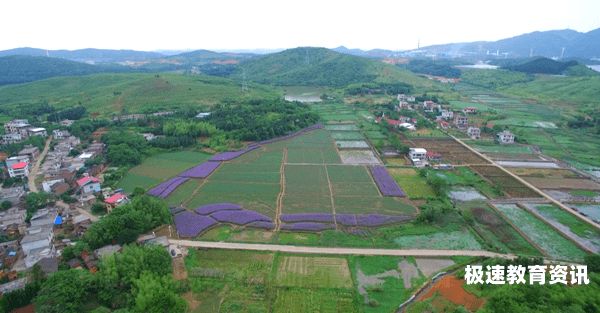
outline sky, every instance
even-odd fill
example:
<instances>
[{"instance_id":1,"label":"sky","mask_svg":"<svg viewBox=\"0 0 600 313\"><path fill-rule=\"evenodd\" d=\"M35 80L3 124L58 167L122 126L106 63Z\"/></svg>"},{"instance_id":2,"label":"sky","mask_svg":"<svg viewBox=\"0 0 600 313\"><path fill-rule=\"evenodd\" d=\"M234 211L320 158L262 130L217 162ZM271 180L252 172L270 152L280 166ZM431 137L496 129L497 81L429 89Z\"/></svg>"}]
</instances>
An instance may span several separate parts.
<instances>
[{"instance_id":1,"label":"sky","mask_svg":"<svg viewBox=\"0 0 600 313\"><path fill-rule=\"evenodd\" d=\"M371 49L376 48L399 50L416 48L419 41L422 46L445 43L500 39L534 31L570 28L579 31L586 32L600 27L600 0L497 0L493 1L483 0L371 0L365 1L343 0L216 0L212 1L174 0L163 1L147 0L0 0L0 50L22 47L53 49L101 48L105 49L168 50L209 49L218 50L257 49L278 49L302 46L319 46L333 48L342 45L351 48Z\"/></svg>"}]
</instances>

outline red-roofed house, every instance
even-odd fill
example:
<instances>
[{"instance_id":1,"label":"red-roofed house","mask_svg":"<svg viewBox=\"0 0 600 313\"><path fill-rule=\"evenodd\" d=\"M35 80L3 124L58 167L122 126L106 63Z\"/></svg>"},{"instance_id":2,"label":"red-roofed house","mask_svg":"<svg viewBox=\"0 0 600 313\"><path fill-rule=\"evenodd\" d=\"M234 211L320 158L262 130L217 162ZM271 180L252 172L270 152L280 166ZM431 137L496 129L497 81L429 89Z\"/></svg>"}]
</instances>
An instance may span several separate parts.
<instances>
[{"instance_id":1,"label":"red-roofed house","mask_svg":"<svg viewBox=\"0 0 600 313\"><path fill-rule=\"evenodd\" d=\"M126 195L125 195L121 193L116 193L111 196L105 199L104 201L107 206L107 208L109 212L114 208L123 204L127 203L129 200Z\"/></svg>"},{"instance_id":2,"label":"red-roofed house","mask_svg":"<svg viewBox=\"0 0 600 313\"><path fill-rule=\"evenodd\" d=\"M442 157L443 156L439 153L431 151L427 151L426 156L428 160L433 161L437 161L437 162L441 161Z\"/></svg>"},{"instance_id":3,"label":"red-roofed house","mask_svg":"<svg viewBox=\"0 0 600 313\"><path fill-rule=\"evenodd\" d=\"M78 187L81 191L81 193L85 194L92 193L96 193L101 191L101 187L99 179L95 177L91 176L86 176L76 181Z\"/></svg>"},{"instance_id":4,"label":"red-roofed house","mask_svg":"<svg viewBox=\"0 0 600 313\"><path fill-rule=\"evenodd\" d=\"M8 171L9 175L11 178L20 177L27 177L29 174L29 163L24 161L20 161L22 162L15 163L8 167Z\"/></svg>"}]
</instances>

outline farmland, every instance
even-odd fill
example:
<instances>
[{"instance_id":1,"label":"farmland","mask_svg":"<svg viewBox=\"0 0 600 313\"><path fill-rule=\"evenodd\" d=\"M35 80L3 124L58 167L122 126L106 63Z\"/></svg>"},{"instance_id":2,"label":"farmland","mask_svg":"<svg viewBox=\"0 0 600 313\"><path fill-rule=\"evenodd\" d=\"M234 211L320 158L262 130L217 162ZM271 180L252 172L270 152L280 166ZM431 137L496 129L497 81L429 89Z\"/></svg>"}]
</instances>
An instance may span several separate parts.
<instances>
[{"instance_id":1,"label":"farmland","mask_svg":"<svg viewBox=\"0 0 600 313\"><path fill-rule=\"evenodd\" d=\"M583 260L585 253L573 243L562 236L557 232L525 210L515 205L507 204L497 204L496 206L501 213L514 225L519 229L548 255L553 258L564 260Z\"/></svg>"},{"instance_id":2,"label":"farmland","mask_svg":"<svg viewBox=\"0 0 600 313\"><path fill-rule=\"evenodd\" d=\"M288 140L267 144L224 163L207 178L189 180L167 197L168 204L179 205L192 209L204 205L216 203L236 203L245 209L263 214L272 219L276 219L278 208L282 214L300 213L353 214L379 214L403 216L410 219L416 212L414 207L410 202L391 197L382 196L367 169L364 165L342 165L328 130L315 130ZM364 220L364 223L382 223Z\"/></svg>"},{"instance_id":3,"label":"farmland","mask_svg":"<svg viewBox=\"0 0 600 313\"><path fill-rule=\"evenodd\" d=\"M409 168L393 168L388 170L390 173L407 194L410 199L426 199L430 197L434 197L435 195L431 187L427 183L427 182L423 177L419 176L415 169Z\"/></svg>"},{"instance_id":4,"label":"farmland","mask_svg":"<svg viewBox=\"0 0 600 313\"><path fill-rule=\"evenodd\" d=\"M183 171L208 159L210 155L203 153L191 151L181 151L179 152L172 152L159 154L145 159L142 164L134 167L130 170L118 184L123 189L128 192L132 192L135 187L147 188L160 182L168 178L176 175Z\"/></svg>"},{"instance_id":5,"label":"farmland","mask_svg":"<svg viewBox=\"0 0 600 313\"><path fill-rule=\"evenodd\" d=\"M521 255L541 256L540 252L533 246L522 236L496 212L483 202L474 202L461 205L461 210L463 210L463 214L472 218L474 224L473 228L484 240L490 249L509 253L513 253Z\"/></svg>"},{"instance_id":6,"label":"farmland","mask_svg":"<svg viewBox=\"0 0 600 313\"><path fill-rule=\"evenodd\" d=\"M553 225L570 238L588 249L597 253L600 252L600 232L595 228L586 223L569 213L553 205L539 204L541 205L529 204L525 206L534 212L538 213L540 216Z\"/></svg>"},{"instance_id":7,"label":"farmland","mask_svg":"<svg viewBox=\"0 0 600 313\"><path fill-rule=\"evenodd\" d=\"M436 152L442 154L442 161L458 165L467 164L482 164L489 163L457 142L449 138L447 139L422 139L412 137L404 141L411 147L415 147L424 148L428 151Z\"/></svg>"},{"instance_id":8,"label":"farmland","mask_svg":"<svg viewBox=\"0 0 600 313\"><path fill-rule=\"evenodd\" d=\"M496 187L502 190L507 196L519 198L526 198L530 197L532 198L539 197L539 195L528 187L524 185L514 178L500 169L494 166L471 166L471 170L472 169L483 177L490 182Z\"/></svg>"}]
</instances>

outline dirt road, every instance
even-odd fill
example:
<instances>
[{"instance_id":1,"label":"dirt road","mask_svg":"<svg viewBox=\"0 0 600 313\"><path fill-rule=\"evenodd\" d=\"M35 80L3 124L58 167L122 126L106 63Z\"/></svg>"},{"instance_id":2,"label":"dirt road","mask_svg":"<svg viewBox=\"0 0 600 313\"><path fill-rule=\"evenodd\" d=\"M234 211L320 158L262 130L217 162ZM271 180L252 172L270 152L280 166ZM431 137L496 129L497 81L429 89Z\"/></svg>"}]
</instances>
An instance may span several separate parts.
<instances>
[{"instance_id":1,"label":"dirt road","mask_svg":"<svg viewBox=\"0 0 600 313\"><path fill-rule=\"evenodd\" d=\"M352 255L370 255L393 256L411 256L428 257L451 256L495 257L509 259L517 257L511 254L501 254L487 251L473 250L442 250L420 249L388 249L366 248L317 247L299 246L267 244L233 243L227 242L215 242L199 241L168 239L171 244L187 247L239 250L268 251L308 254Z\"/></svg>"},{"instance_id":2,"label":"dirt road","mask_svg":"<svg viewBox=\"0 0 600 313\"><path fill-rule=\"evenodd\" d=\"M28 178L28 182L29 190L32 192L38 192L37 186L35 184L35 180L38 174L39 169L49 150L50 144L52 140L52 136L49 136L45 144L44 148L42 152L38 157L34 165L30 171L29 174Z\"/></svg>"}]
</instances>

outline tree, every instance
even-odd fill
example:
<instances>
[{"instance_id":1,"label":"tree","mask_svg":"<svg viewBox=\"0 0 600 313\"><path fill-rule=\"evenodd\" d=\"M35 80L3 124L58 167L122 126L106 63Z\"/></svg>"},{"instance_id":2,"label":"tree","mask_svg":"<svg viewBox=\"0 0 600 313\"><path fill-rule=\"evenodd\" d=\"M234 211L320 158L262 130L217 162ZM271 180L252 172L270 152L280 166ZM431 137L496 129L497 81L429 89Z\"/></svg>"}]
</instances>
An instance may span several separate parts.
<instances>
[{"instance_id":1,"label":"tree","mask_svg":"<svg viewBox=\"0 0 600 313\"><path fill-rule=\"evenodd\" d=\"M6 200L4 201L0 204L0 207L3 212L4 211L12 207L12 203L10 201Z\"/></svg>"},{"instance_id":2,"label":"tree","mask_svg":"<svg viewBox=\"0 0 600 313\"><path fill-rule=\"evenodd\" d=\"M94 277L90 272L81 270L69 269L71 270L59 271L50 276L43 284L39 292L34 301L36 306L36 312L43 313L75 313L82 312L82 306L88 299L95 286L94 281Z\"/></svg>"},{"instance_id":3,"label":"tree","mask_svg":"<svg viewBox=\"0 0 600 313\"><path fill-rule=\"evenodd\" d=\"M136 150L131 148L126 144L119 144L117 145L113 145L109 146L107 156L109 161L115 165L121 166L124 165L136 165L140 163L142 159L140 152Z\"/></svg>"},{"instance_id":4,"label":"tree","mask_svg":"<svg viewBox=\"0 0 600 313\"><path fill-rule=\"evenodd\" d=\"M43 192L31 192L26 195L25 200L25 204L27 215L26 220L29 221L35 212L44 207L49 203L51 199L51 195L47 193Z\"/></svg>"},{"instance_id":5,"label":"tree","mask_svg":"<svg viewBox=\"0 0 600 313\"><path fill-rule=\"evenodd\" d=\"M142 274L139 278L134 281L134 303L133 311L141 313L160 313L167 312L182 313L186 311L187 307L186 302L176 294L174 284L172 278L168 276L164 276L160 277L147 272Z\"/></svg>"}]
</instances>

